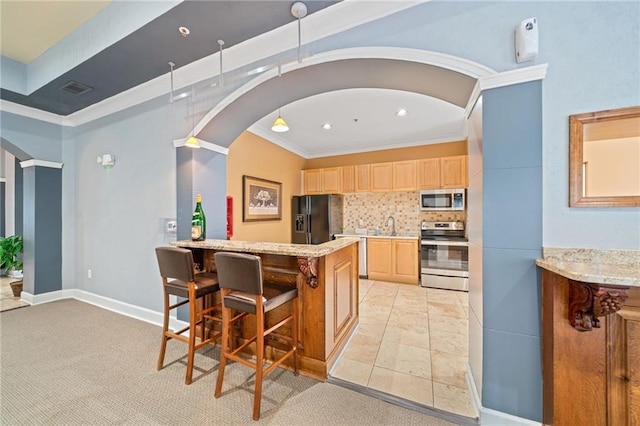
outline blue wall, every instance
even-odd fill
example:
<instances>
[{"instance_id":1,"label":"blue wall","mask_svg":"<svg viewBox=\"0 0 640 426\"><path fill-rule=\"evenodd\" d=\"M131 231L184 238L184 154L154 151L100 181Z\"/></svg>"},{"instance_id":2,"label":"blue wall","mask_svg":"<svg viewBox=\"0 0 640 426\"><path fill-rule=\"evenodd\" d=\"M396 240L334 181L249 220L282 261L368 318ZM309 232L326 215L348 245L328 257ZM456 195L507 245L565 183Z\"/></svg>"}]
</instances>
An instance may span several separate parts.
<instances>
[{"instance_id":1,"label":"blue wall","mask_svg":"<svg viewBox=\"0 0 640 426\"><path fill-rule=\"evenodd\" d=\"M483 254L483 383L482 406L525 418L542 421L542 394L540 292L540 281L535 260L541 257L542 233L542 81L483 91L483 206L482 210Z\"/></svg>"},{"instance_id":2,"label":"blue wall","mask_svg":"<svg viewBox=\"0 0 640 426\"><path fill-rule=\"evenodd\" d=\"M62 238L62 170L57 168L31 166L23 169L25 194L24 195L24 288L26 292L35 295L61 290L62 286L61 274L62 264L61 242Z\"/></svg>"}]
</instances>

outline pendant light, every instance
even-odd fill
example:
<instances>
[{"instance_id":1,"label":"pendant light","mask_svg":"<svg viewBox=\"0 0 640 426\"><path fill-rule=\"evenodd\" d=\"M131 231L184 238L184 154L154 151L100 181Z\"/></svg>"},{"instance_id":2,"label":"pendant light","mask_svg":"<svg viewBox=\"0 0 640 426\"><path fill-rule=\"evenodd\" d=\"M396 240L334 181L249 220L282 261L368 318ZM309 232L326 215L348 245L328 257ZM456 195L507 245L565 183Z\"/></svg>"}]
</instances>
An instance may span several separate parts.
<instances>
[{"instance_id":1,"label":"pendant light","mask_svg":"<svg viewBox=\"0 0 640 426\"><path fill-rule=\"evenodd\" d=\"M278 110L278 115L272 126L271 130L279 133L286 132L290 129L288 125L282 117L280 107ZM281 75L281 67L279 63L278 68L278 79L280 79Z\"/></svg>"},{"instance_id":2,"label":"pendant light","mask_svg":"<svg viewBox=\"0 0 640 426\"><path fill-rule=\"evenodd\" d=\"M271 130L277 133L289 132L289 126L280 113L280 108L278 108L278 118L273 122L273 126L271 126ZM281 75L282 77L282 69L279 63L278 65L278 80L279 82Z\"/></svg>"},{"instance_id":3,"label":"pendant light","mask_svg":"<svg viewBox=\"0 0 640 426\"><path fill-rule=\"evenodd\" d=\"M281 116L279 108L278 115L278 116L274 122L271 129L275 132L282 133L280 132L285 132L289 130L289 126L287 124Z\"/></svg>"},{"instance_id":4,"label":"pendant light","mask_svg":"<svg viewBox=\"0 0 640 426\"><path fill-rule=\"evenodd\" d=\"M194 98L193 89L192 92L191 100L192 110L192 135L186 140L185 145L186 146L192 148L200 148L200 145L198 140L195 136L195 111Z\"/></svg>"}]
</instances>

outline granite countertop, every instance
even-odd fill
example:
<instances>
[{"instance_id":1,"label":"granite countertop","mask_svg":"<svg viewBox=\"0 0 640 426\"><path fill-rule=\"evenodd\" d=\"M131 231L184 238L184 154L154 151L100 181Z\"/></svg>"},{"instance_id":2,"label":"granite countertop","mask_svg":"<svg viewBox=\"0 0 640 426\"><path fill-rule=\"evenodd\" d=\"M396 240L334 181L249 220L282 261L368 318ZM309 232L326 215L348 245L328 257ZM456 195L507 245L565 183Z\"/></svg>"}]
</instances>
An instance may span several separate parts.
<instances>
[{"instance_id":1,"label":"granite countertop","mask_svg":"<svg viewBox=\"0 0 640 426\"><path fill-rule=\"evenodd\" d=\"M399 234L392 236L388 234L382 234L378 235L372 234L363 234L346 232L339 234L334 235L340 238L346 237L365 238L384 238L407 239L419 239L420 235L416 233L415 234L409 233L403 234Z\"/></svg>"},{"instance_id":2,"label":"granite countertop","mask_svg":"<svg viewBox=\"0 0 640 426\"><path fill-rule=\"evenodd\" d=\"M321 257L332 253L359 241L357 238L341 238L317 245L293 244L284 243L264 242L244 241L209 239L202 241L180 240L181 241L170 242L170 245L187 248L196 248L248 253L270 254L303 257Z\"/></svg>"},{"instance_id":3,"label":"granite countertop","mask_svg":"<svg viewBox=\"0 0 640 426\"><path fill-rule=\"evenodd\" d=\"M636 287L640 287L640 251L636 250L577 249L559 248L543 248L543 259L539 259L535 262L540 267L573 280L590 283L618 285Z\"/></svg>"}]
</instances>

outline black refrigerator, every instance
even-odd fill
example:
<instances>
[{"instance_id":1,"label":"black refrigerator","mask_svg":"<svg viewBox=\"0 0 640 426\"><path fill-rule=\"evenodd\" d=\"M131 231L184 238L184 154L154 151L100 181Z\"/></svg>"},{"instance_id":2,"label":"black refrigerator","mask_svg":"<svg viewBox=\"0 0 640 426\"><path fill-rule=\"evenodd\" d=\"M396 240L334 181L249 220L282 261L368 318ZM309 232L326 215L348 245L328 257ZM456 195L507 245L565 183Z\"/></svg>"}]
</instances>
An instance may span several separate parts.
<instances>
[{"instance_id":1,"label":"black refrigerator","mask_svg":"<svg viewBox=\"0 0 640 426\"><path fill-rule=\"evenodd\" d=\"M335 234L340 234L343 230L343 202L342 195L326 194L328 195L317 195L293 196L292 203L292 243L303 244L320 244L334 239Z\"/></svg>"}]
</instances>

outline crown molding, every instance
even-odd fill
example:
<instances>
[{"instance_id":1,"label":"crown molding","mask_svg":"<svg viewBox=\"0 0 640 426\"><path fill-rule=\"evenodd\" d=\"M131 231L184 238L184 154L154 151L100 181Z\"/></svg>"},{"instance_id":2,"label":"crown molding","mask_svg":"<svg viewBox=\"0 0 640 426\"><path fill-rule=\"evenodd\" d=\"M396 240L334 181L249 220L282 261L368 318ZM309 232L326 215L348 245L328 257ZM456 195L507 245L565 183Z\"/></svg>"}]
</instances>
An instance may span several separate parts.
<instances>
[{"instance_id":1,"label":"crown molding","mask_svg":"<svg viewBox=\"0 0 640 426\"><path fill-rule=\"evenodd\" d=\"M543 64L506 71L494 74L479 77L473 89L465 109L465 118L469 117L476 103L482 92L486 90L518 84L545 79L548 67L548 63Z\"/></svg>"},{"instance_id":2,"label":"crown molding","mask_svg":"<svg viewBox=\"0 0 640 426\"><path fill-rule=\"evenodd\" d=\"M278 134L263 126L257 123L255 123L246 130L258 136L267 141L277 145L288 151L297 155L303 158L308 158L309 153L305 151L299 148L301 147L290 144L286 139L282 137Z\"/></svg>"},{"instance_id":3,"label":"crown molding","mask_svg":"<svg viewBox=\"0 0 640 426\"><path fill-rule=\"evenodd\" d=\"M538 65L506 71L491 75L484 76L479 79L481 91L501 87L523 83L545 79L548 63Z\"/></svg>"},{"instance_id":4,"label":"crown molding","mask_svg":"<svg viewBox=\"0 0 640 426\"><path fill-rule=\"evenodd\" d=\"M63 165L63 163L49 161L41 160L31 159L24 161L20 162L21 168L36 167L36 166L43 167L61 169L62 169Z\"/></svg>"},{"instance_id":5,"label":"crown molding","mask_svg":"<svg viewBox=\"0 0 640 426\"><path fill-rule=\"evenodd\" d=\"M228 154L229 149L213 143L209 142L203 140L198 138L198 141L202 149L206 149L215 152L225 155L229 155ZM185 147L185 144L188 138L180 138L182 139L177 139L173 141L173 146L176 148Z\"/></svg>"},{"instance_id":6,"label":"crown molding","mask_svg":"<svg viewBox=\"0 0 640 426\"><path fill-rule=\"evenodd\" d=\"M55 114L19 104L4 100L0 100L0 111L2 111L50 123L60 125L65 125L65 117L60 115Z\"/></svg>"}]
</instances>

